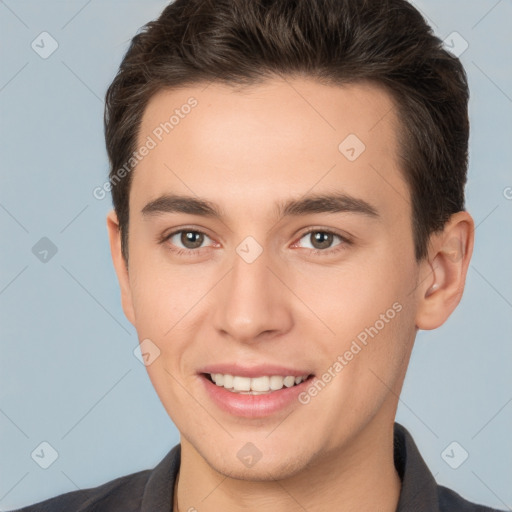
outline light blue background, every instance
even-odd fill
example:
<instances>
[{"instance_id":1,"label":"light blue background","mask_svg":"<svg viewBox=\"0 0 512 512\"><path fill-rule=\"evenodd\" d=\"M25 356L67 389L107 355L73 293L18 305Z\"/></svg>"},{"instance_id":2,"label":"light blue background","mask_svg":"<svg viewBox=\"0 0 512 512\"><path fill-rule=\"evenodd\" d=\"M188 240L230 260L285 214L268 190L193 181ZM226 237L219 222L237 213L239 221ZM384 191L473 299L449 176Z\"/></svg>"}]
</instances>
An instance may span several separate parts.
<instances>
[{"instance_id":1,"label":"light blue background","mask_svg":"<svg viewBox=\"0 0 512 512\"><path fill-rule=\"evenodd\" d=\"M95 200L91 190L104 183L108 172L103 136L103 97L129 41L141 25L157 16L167 1L57 1L0 0L1 71L0 76L1 123L0 128L1 154L0 223L1 227L0 296L1 347L0 384L0 510L20 507L67 491L95 486L119 476L154 466L180 438L152 387L143 365L134 356L138 336L121 311L118 286L110 259L105 222L111 199ZM512 200L506 198L505 188L512 187L512 39L510 30L511 0L425 0L416 2L442 40L456 30L470 45L461 58L470 77L472 133L467 205L476 222L476 244L464 298L448 322L439 330L419 333L399 405L397 420L409 429L438 482L455 490L468 499L503 509L512 507L512 314ZM54 464L44 471L29 456L42 441L48 441L60 455ZM469 458L455 471L444 462L440 453L454 440L469 452ZM31 49L31 43L42 31L48 31L60 46L48 59L43 59ZM59 251L48 263L41 263L30 250L43 235L51 239Z\"/></svg>"}]
</instances>

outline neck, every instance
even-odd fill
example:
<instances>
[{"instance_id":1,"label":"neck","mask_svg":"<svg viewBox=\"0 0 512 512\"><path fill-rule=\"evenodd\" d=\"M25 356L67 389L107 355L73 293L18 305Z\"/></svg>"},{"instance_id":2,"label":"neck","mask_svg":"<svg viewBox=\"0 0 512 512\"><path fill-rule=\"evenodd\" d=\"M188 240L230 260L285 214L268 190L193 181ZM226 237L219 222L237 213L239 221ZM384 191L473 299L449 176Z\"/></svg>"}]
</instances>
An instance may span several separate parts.
<instances>
[{"instance_id":1,"label":"neck","mask_svg":"<svg viewBox=\"0 0 512 512\"><path fill-rule=\"evenodd\" d=\"M180 474L175 489L175 512L191 510L237 512L253 511L264 512L289 512L300 510L319 512L331 509L343 512L353 512L363 510L378 510L382 512L395 512L400 494L401 482L394 465L393 440L393 423L385 431L382 426L369 424L342 449L319 455L300 471L292 476L281 480L253 481L233 479L217 471L206 462L188 441L182 438Z\"/></svg>"}]
</instances>

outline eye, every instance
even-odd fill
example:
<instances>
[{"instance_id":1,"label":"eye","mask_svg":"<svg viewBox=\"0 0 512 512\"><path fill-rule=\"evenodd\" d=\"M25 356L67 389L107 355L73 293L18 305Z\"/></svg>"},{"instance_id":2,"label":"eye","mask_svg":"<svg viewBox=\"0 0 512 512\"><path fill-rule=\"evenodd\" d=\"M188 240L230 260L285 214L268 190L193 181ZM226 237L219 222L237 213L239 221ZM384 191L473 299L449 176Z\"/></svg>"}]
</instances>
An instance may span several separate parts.
<instances>
[{"instance_id":1,"label":"eye","mask_svg":"<svg viewBox=\"0 0 512 512\"><path fill-rule=\"evenodd\" d=\"M196 250L204 248L202 246L206 239L211 240L206 234L200 231L189 229L180 229L182 230L175 231L165 236L162 242L170 242L170 248L180 254L188 252L199 252Z\"/></svg>"},{"instance_id":2,"label":"eye","mask_svg":"<svg viewBox=\"0 0 512 512\"><path fill-rule=\"evenodd\" d=\"M333 232L326 230L321 230L317 229L315 230L311 230L304 234L302 236L299 241L304 239L310 243L310 246L301 244L301 246L312 250L316 253L329 253L344 249L346 245L350 245L351 242L346 238ZM337 238L339 242L333 246L332 244Z\"/></svg>"},{"instance_id":3,"label":"eye","mask_svg":"<svg viewBox=\"0 0 512 512\"><path fill-rule=\"evenodd\" d=\"M343 236L328 230L314 229L303 234L299 240L293 246L297 246L300 241L306 239L306 246L302 242L299 246L310 250L315 254L328 254L342 250L351 245L351 241ZM179 229L165 236L160 242L167 243L170 250L180 255L194 255L202 253L202 249L206 249L209 246L203 246L206 240L213 240L202 231L191 229ZM338 238L338 243L332 245ZM310 245L307 245L308 241Z\"/></svg>"}]
</instances>

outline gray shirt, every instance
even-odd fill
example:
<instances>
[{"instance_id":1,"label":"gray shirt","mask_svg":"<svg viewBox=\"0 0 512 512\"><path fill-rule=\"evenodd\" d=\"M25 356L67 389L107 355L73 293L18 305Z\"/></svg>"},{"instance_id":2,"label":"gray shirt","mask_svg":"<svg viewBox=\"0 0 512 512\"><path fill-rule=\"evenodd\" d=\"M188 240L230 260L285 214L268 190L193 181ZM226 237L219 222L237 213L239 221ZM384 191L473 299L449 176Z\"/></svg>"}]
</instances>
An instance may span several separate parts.
<instances>
[{"instance_id":1,"label":"gray shirt","mask_svg":"<svg viewBox=\"0 0 512 512\"><path fill-rule=\"evenodd\" d=\"M172 448L159 464L153 470L146 470L120 477L96 487L67 493L12 512L172 512L174 485L180 465L180 443ZM495 509L469 502L453 491L437 484L419 452L411 435L403 426L394 422L394 462L402 483L399 501L396 512L500 512Z\"/></svg>"}]
</instances>

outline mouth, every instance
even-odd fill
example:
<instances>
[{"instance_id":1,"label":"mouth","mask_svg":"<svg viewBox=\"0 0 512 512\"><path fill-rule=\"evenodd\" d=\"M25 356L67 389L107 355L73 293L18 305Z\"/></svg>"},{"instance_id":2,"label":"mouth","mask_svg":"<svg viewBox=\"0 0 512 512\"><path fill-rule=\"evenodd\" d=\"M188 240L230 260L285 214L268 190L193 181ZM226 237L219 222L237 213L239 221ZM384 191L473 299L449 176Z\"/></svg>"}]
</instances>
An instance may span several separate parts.
<instances>
[{"instance_id":1,"label":"mouth","mask_svg":"<svg viewBox=\"0 0 512 512\"><path fill-rule=\"evenodd\" d=\"M270 394L281 390L284 388L291 388L299 385L314 376L310 374L299 376L295 376L289 375L285 376L275 375L265 375L254 377L247 377L228 374L214 373L203 373L202 375L213 384L230 392L238 394L257 395Z\"/></svg>"},{"instance_id":2,"label":"mouth","mask_svg":"<svg viewBox=\"0 0 512 512\"><path fill-rule=\"evenodd\" d=\"M277 414L283 414L291 408L297 408L303 406L299 399L301 395L316 377L312 374L294 375L266 375L251 371L251 376L220 373L201 372L198 376L203 384L203 388L207 398L218 408L231 416L253 419L262 418L269 418Z\"/></svg>"}]
</instances>

